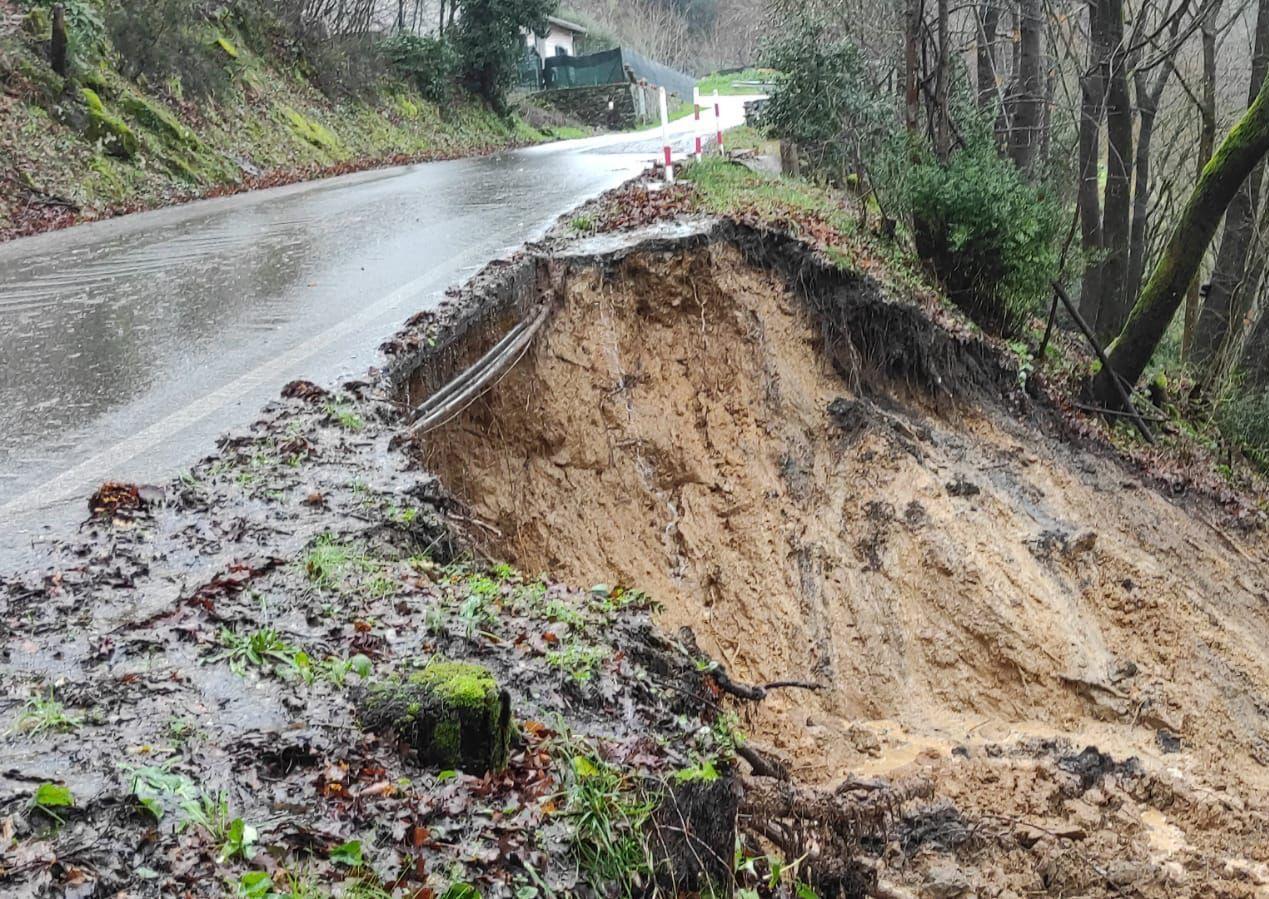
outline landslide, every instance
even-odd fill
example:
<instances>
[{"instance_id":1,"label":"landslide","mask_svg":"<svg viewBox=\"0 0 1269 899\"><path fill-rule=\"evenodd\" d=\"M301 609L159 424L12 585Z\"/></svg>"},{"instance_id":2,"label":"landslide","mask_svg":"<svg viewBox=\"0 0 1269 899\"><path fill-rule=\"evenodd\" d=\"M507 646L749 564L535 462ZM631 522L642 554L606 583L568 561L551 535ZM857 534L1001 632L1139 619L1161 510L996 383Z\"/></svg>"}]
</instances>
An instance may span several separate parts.
<instances>
[{"instance_id":1,"label":"landslide","mask_svg":"<svg viewBox=\"0 0 1269 899\"><path fill-rule=\"evenodd\" d=\"M660 625L691 628L701 647L746 682L813 681L819 690L781 689L743 711L754 745L787 759L802 783L923 772L974 828L979 839L955 844L953 871L911 869L908 880L994 895L1265 895L1269 882L1269 549L1263 535L1232 536L1201 503L1179 504L1151 489L1110 455L1072 445L1018 390L1006 360L993 359L981 341L944 339L918 313L882 299L867 278L803 281L797 264L757 265L733 242L713 240L706 247L632 253L619 260L556 263L553 318L528 356L460 416L418 441L418 455L466 508L472 535L490 554L573 583L619 583L644 590L663 606ZM984 840L977 829L1003 824L1032 838Z\"/></svg>"}]
</instances>

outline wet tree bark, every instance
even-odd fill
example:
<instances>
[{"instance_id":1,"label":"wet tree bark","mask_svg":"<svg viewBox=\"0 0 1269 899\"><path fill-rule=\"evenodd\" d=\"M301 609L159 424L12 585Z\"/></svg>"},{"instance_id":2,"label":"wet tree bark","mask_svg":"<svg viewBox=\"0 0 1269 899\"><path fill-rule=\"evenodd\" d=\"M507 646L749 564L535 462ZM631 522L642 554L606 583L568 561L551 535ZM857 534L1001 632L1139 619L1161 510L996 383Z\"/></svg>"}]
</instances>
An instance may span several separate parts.
<instances>
[{"instance_id":1,"label":"wet tree bark","mask_svg":"<svg viewBox=\"0 0 1269 899\"><path fill-rule=\"evenodd\" d=\"M996 0L983 0L978 9L979 25L976 46L976 78L977 100L980 110L989 111L996 105L999 89L996 68L995 43L1000 11Z\"/></svg>"},{"instance_id":2,"label":"wet tree bark","mask_svg":"<svg viewBox=\"0 0 1269 899\"><path fill-rule=\"evenodd\" d=\"M1102 246L1102 221L1099 188L1100 132L1104 109L1106 88L1106 54L1103 3L1094 0L1088 4L1090 37L1089 63L1081 80L1081 111L1079 127L1079 172L1078 203L1081 226L1081 244L1089 263L1083 272L1079 310L1086 320L1096 322L1101 294L1101 266L1099 258Z\"/></svg>"},{"instance_id":3,"label":"wet tree bark","mask_svg":"<svg viewBox=\"0 0 1269 899\"><path fill-rule=\"evenodd\" d=\"M951 59L953 52L950 36L950 7L949 0L936 0L938 39L935 79L934 115L935 123L934 133L935 151L940 161L946 161L950 153L951 145L951 128L949 100L951 77Z\"/></svg>"},{"instance_id":4,"label":"wet tree bark","mask_svg":"<svg viewBox=\"0 0 1269 899\"><path fill-rule=\"evenodd\" d=\"M1123 0L1105 0L1105 41L1109 59L1106 105L1107 131L1107 176L1102 232L1102 247L1105 254L1101 276L1101 296L1098 304L1097 333L1104 340L1108 340L1120 330L1128 314L1131 298L1127 288L1131 203L1131 183L1133 156L1133 111L1127 84L1128 61L1124 41L1124 18Z\"/></svg>"},{"instance_id":5,"label":"wet tree bark","mask_svg":"<svg viewBox=\"0 0 1269 899\"><path fill-rule=\"evenodd\" d=\"M1180 305L1187 289L1193 281L1223 214L1239 188L1269 150L1269 79L1265 79L1252 105L1225 139L1208 164L1188 201L1164 251L1121 333L1108 352L1110 366L1130 383L1137 381ZM1105 366L1094 379L1093 392L1096 399L1109 408L1117 408L1121 403L1112 373Z\"/></svg>"},{"instance_id":6,"label":"wet tree bark","mask_svg":"<svg viewBox=\"0 0 1269 899\"><path fill-rule=\"evenodd\" d=\"M1212 6L1202 27L1202 48L1204 76L1199 149L1197 165L1200 174L1211 158L1215 142L1215 102L1216 58L1216 20L1222 3L1218 0ZM1190 359L1199 310L1199 286L1197 281L1198 271L1196 267L1193 280L1187 287L1183 325L1182 348L1183 359Z\"/></svg>"},{"instance_id":7,"label":"wet tree bark","mask_svg":"<svg viewBox=\"0 0 1269 899\"><path fill-rule=\"evenodd\" d=\"M68 75L68 39L66 27L64 6L60 3L54 5L52 11L53 17L50 50L50 66L56 74L64 78Z\"/></svg>"},{"instance_id":8,"label":"wet tree bark","mask_svg":"<svg viewBox=\"0 0 1269 899\"><path fill-rule=\"evenodd\" d=\"M904 53L905 71L904 100L905 128L910 138L916 138L919 126L920 54L921 22L923 14L922 0L906 0L904 30Z\"/></svg>"},{"instance_id":9,"label":"wet tree bark","mask_svg":"<svg viewBox=\"0 0 1269 899\"><path fill-rule=\"evenodd\" d=\"M1041 0L1022 0L1020 10L1019 90L1016 96L1009 132L1009 155L1020 170L1029 175L1033 168L1040 142L1040 127L1043 104L1042 51L1041 33L1044 23Z\"/></svg>"},{"instance_id":10,"label":"wet tree bark","mask_svg":"<svg viewBox=\"0 0 1269 899\"><path fill-rule=\"evenodd\" d=\"M1240 321L1246 310L1246 276L1250 260L1248 256L1260 202L1264 167L1261 163L1235 196L1229 207L1208 295L1199 313L1193 344L1193 360L1207 368L1208 382L1218 376L1222 351L1236 335ZM1269 0L1259 0L1248 103L1253 103L1260 85L1269 73Z\"/></svg>"},{"instance_id":11,"label":"wet tree bark","mask_svg":"<svg viewBox=\"0 0 1269 899\"><path fill-rule=\"evenodd\" d=\"M1149 223L1150 177L1150 156L1157 113L1162 95L1172 70L1166 65L1160 67L1160 71L1152 85L1146 73L1136 73L1134 79L1139 119L1134 175L1133 205L1128 268L1125 290L1126 296L1134 297L1141 288L1144 275L1147 236Z\"/></svg>"}]
</instances>

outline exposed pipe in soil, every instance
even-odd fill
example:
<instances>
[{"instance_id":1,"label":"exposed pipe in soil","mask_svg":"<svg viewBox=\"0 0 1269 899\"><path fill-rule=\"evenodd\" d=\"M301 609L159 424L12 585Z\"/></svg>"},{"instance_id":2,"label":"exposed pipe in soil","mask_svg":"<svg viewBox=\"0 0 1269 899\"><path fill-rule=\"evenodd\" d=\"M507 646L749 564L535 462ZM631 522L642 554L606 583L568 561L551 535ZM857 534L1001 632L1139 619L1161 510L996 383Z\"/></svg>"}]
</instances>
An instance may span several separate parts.
<instances>
[{"instance_id":1,"label":"exposed pipe in soil","mask_svg":"<svg viewBox=\"0 0 1269 899\"><path fill-rule=\"evenodd\" d=\"M473 374L481 370L499 357L509 344L515 340L534 320L534 315L529 315L517 323L492 347L474 363L449 381L423 401L410 413L408 420L412 423L427 415L465 385Z\"/></svg>"},{"instance_id":2,"label":"exposed pipe in soil","mask_svg":"<svg viewBox=\"0 0 1269 899\"><path fill-rule=\"evenodd\" d=\"M418 408L412 416L415 420L407 432L413 437L439 426L459 414L499 377L509 371L523 355L546 320L550 309L550 305L544 302L535 314L521 322L478 361L444 386Z\"/></svg>"}]
</instances>

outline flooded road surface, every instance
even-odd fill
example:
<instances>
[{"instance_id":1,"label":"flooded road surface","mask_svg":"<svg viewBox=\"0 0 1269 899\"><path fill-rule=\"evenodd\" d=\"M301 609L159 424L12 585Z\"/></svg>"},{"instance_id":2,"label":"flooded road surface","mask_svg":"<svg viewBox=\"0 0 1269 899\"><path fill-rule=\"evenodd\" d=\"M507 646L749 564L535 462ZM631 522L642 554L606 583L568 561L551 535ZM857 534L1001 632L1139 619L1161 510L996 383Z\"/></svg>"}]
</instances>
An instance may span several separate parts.
<instances>
[{"instance_id":1,"label":"flooded road surface","mask_svg":"<svg viewBox=\"0 0 1269 899\"><path fill-rule=\"evenodd\" d=\"M327 385L375 364L378 345L411 314L439 303L444 290L523 242L540 236L560 214L635 174L660 153L658 131L553 144L501 155L368 172L138 214L0 245L0 571L32 562L43 540L66 537L86 513L86 497L105 478L160 483L211 451L216 435L248 423L285 382L301 376ZM686 119L672 125L676 150L687 151L693 123ZM740 123L742 99L725 97L724 123Z\"/></svg>"}]
</instances>

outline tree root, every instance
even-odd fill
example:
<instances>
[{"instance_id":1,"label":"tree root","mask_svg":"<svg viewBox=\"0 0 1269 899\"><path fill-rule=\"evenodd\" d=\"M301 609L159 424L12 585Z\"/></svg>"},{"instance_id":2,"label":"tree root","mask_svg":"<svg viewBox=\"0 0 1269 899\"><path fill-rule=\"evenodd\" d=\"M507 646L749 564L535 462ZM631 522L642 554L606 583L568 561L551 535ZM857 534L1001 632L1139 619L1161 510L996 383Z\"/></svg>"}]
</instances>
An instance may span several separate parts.
<instances>
[{"instance_id":1,"label":"tree root","mask_svg":"<svg viewBox=\"0 0 1269 899\"><path fill-rule=\"evenodd\" d=\"M831 789L800 787L788 781L758 777L742 779L743 792L739 812L739 825L747 832L776 846L786 859L804 859L805 880L822 896L871 894L878 888L877 871L859 858L861 841L870 837L885 843L887 833L901 817L904 803L933 796L933 784L928 780L917 778L890 784L879 781L850 778Z\"/></svg>"}]
</instances>

